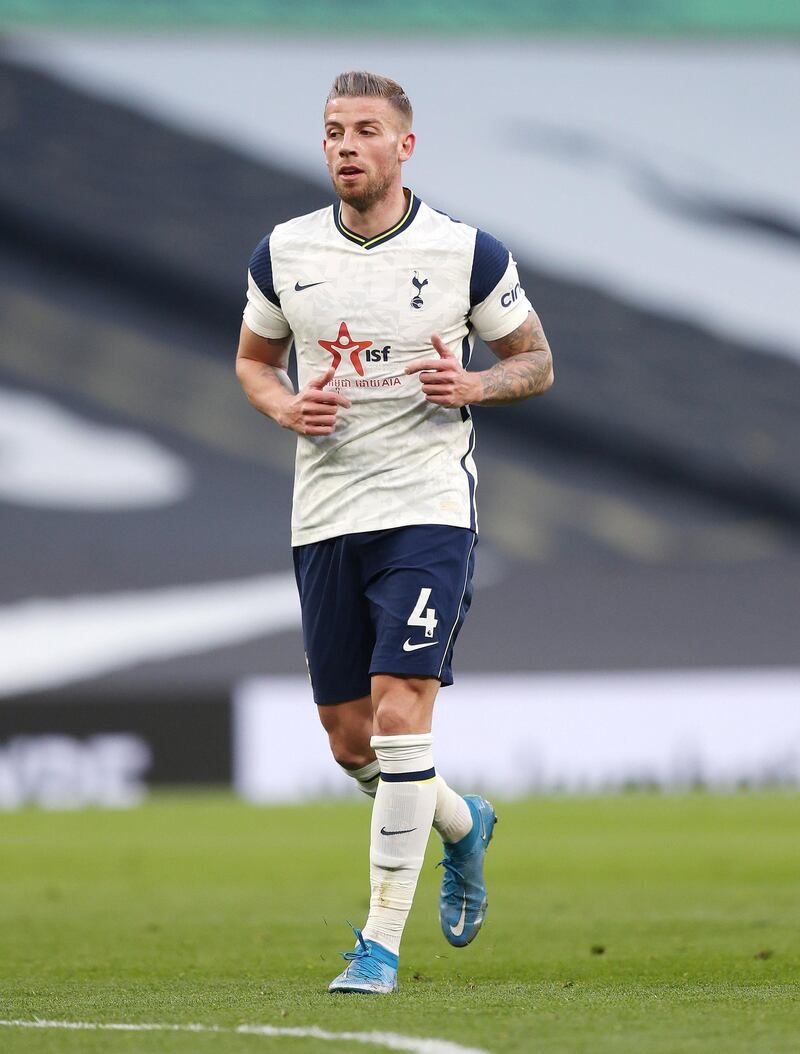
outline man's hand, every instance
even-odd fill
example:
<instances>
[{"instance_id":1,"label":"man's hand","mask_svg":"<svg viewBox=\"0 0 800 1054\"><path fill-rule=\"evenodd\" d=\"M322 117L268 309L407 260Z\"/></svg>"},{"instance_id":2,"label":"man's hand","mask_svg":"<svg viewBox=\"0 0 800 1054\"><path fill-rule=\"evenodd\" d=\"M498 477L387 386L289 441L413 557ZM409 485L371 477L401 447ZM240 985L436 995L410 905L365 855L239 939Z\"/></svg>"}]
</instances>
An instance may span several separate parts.
<instances>
[{"instance_id":1,"label":"man's hand","mask_svg":"<svg viewBox=\"0 0 800 1054\"><path fill-rule=\"evenodd\" d=\"M405 369L406 374L419 373L426 400L447 408L458 408L469 404L502 405L542 394L553 384L552 354L537 315L531 309L524 322L504 337L487 341L488 346L501 361L487 370L471 372L466 371L437 335L432 336L431 341L439 356L439 360L426 360L412 364Z\"/></svg>"},{"instance_id":2,"label":"man's hand","mask_svg":"<svg viewBox=\"0 0 800 1054\"><path fill-rule=\"evenodd\" d=\"M438 335L434 334L430 339L439 356L438 360L425 360L414 363L405 369L406 374L419 373L423 392L427 401L448 408L459 408L477 400L480 394L480 384L476 375L465 370L457 358L452 354Z\"/></svg>"},{"instance_id":3,"label":"man's hand","mask_svg":"<svg viewBox=\"0 0 800 1054\"><path fill-rule=\"evenodd\" d=\"M331 435L335 430L338 407L349 408L352 403L339 392L323 390L333 377L336 370L331 366L325 374L314 378L286 403L278 418L278 424L301 435L314 436Z\"/></svg>"}]
</instances>

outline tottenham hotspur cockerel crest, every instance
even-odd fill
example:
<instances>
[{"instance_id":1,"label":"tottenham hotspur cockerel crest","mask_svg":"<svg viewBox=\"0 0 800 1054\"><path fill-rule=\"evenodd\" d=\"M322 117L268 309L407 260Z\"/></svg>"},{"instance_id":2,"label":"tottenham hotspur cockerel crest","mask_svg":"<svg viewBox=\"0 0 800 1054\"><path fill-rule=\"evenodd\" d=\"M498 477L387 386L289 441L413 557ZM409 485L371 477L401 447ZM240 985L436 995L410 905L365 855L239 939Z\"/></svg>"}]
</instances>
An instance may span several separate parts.
<instances>
[{"instance_id":1,"label":"tottenham hotspur cockerel crest","mask_svg":"<svg viewBox=\"0 0 800 1054\"><path fill-rule=\"evenodd\" d=\"M411 279L412 284L416 288L417 292L411 301L411 306L416 309L420 309L425 305L422 297L422 291L424 287L428 285L428 279L421 278L419 272L415 270Z\"/></svg>"}]
</instances>

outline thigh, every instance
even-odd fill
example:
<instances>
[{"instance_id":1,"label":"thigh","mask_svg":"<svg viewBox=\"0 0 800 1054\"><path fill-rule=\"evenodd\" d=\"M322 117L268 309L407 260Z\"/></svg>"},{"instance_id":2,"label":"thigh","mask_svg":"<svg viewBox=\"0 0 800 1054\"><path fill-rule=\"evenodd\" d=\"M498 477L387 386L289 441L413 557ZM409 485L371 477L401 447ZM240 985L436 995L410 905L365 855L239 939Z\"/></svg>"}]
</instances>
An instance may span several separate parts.
<instances>
[{"instance_id":1,"label":"thigh","mask_svg":"<svg viewBox=\"0 0 800 1054\"><path fill-rule=\"evenodd\" d=\"M471 601L476 535L471 530L440 525L419 525L386 532L371 547L364 566L370 570L365 586L375 631L375 643L370 664L370 674L393 674L408 677L433 677L445 685L452 683L451 667L454 644Z\"/></svg>"},{"instance_id":2,"label":"thigh","mask_svg":"<svg viewBox=\"0 0 800 1054\"><path fill-rule=\"evenodd\" d=\"M348 535L293 548L296 579L300 596L304 645L314 699L318 706L329 706L363 698L370 694L369 666L375 640L369 605L363 593L361 569Z\"/></svg>"}]
</instances>

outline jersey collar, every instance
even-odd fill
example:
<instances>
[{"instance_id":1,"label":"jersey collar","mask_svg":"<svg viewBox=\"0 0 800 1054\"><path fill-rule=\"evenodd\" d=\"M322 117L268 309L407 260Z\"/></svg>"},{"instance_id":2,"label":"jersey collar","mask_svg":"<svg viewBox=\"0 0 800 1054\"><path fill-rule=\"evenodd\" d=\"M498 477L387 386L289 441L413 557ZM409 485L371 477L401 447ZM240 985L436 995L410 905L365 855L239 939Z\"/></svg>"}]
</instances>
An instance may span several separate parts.
<instances>
[{"instance_id":1,"label":"jersey collar","mask_svg":"<svg viewBox=\"0 0 800 1054\"><path fill-rule=\"evenodd\" d=\"M333 206L333 216L335 225L339 232L347 239L365 249L371 249L378 245L382 244L406 230L412 223L419 209L421 202L409 189L409 200L407 209L401 220L388 230L370 238L366 238L348 229L343 223L341 217L341 202Z\"/></svg>"}]
</instances>

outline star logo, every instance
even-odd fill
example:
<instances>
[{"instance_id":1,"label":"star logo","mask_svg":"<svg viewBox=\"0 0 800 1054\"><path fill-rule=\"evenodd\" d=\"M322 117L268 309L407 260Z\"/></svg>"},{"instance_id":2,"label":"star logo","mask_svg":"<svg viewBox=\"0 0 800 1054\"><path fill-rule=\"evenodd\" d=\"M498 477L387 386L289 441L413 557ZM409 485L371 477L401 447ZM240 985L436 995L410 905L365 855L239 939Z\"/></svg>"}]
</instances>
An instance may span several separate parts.
<instances>
[{"instance_id":1,"label":"star logo","mask_svg":"<svg viewBox=\"0 0 800 1054\"><path fill-rule=\"evenodd\" d=\"M359 357L362 351L372 346L373 341L353 341L345 321L340 324L338 335L335 341L319 339L318 344L332 355L334 370L338 369L343 353L349 353L350 359L356 371L360 376L364 376L364 369Z\"/></svg>"}]
</instances>

